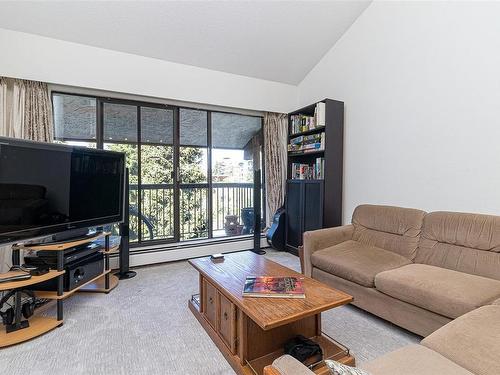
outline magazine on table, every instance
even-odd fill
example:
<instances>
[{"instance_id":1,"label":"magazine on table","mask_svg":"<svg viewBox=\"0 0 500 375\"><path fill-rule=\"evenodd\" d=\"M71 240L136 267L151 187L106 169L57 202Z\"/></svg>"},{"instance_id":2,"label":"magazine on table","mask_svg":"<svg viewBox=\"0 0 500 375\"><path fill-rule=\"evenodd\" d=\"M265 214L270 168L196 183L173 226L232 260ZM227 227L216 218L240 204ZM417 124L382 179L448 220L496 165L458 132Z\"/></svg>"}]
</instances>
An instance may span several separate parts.
<instances>
[{"instance_id":1,"label":"magazine on table","mask_svg":"<svg viewBox=\"0 0 500 375\"><path fill-rule=\"evenodd\" d=\"M305 298L303 283L302 278L292 277L283 277L261 276L247 276L245 283L243 294L243 297L257 297L280 298Z\"/></svg>"}]
</instances>

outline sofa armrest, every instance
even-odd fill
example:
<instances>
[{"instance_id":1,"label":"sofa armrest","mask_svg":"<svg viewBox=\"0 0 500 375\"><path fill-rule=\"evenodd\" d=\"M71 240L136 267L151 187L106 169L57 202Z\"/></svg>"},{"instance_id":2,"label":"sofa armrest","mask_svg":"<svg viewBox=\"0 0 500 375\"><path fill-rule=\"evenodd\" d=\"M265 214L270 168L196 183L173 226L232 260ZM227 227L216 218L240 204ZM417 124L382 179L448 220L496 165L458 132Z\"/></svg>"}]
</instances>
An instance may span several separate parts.
<instances>
[{"instance_id":1,"label":"sofa armrest","mask_svg":"<svg viewBox=\"0 0 500 375\"><path fill-rule=\"evenodd\" d=\"M264 367L264 375L314 375L314 373L296 359L289 355L283 355L275 360L272 365Z\"/></svg>"},{"instance_id":2,"label":"sofa armrest","mask_svg":"<svg viewBox=\"0 0 500 375\"><path fill-rule=\"evenodd\" d=\"M352 224L344 226L329 228L306 232L304 233L303 238L304 247L303 254L304 269L303 271L306 276L311 277L312 270L311 257L314 252L340 243L352 239L354 228Z\"/></svg>"}]
</instances>

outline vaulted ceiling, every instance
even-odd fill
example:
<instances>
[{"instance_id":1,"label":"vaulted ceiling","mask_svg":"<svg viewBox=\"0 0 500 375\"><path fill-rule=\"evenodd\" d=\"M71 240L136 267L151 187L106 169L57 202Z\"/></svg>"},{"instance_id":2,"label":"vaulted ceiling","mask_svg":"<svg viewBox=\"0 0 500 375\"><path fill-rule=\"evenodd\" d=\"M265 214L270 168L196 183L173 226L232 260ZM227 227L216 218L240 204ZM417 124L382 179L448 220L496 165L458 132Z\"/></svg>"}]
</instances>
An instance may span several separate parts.
<instances>
[{"instance_id":1,"label":"vaulted ceiling","mask_svg":"<svg viewBox=\"0 0 500 375\"><path fill-rule=\"evenodd\" d=\"M0 27L113 50L231 73L291 84L298 84L361 14L371 1L347 1L0 1Z\"/></svg>"}]
</instances>

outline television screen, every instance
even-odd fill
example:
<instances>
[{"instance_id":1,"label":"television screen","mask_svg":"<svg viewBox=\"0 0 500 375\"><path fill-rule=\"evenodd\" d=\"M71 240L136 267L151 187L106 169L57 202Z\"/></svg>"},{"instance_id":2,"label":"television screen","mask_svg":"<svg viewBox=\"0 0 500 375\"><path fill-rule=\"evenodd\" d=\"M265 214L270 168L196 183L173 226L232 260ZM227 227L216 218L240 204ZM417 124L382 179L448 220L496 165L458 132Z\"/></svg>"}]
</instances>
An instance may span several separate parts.
<instances>
[{"instance_id":1,"label":"television screen","mask_svg":"<svg viewBox=\"0 0 500 375\"><path fill-rule=\"evenodd\" d=\"M103 225L122 221L123 213L125 158L122 153L61 145L24 141L7 138L0 138L0 242L9 242L49 234L53 234L73 229Z\"/></svg>"}]
</instances>

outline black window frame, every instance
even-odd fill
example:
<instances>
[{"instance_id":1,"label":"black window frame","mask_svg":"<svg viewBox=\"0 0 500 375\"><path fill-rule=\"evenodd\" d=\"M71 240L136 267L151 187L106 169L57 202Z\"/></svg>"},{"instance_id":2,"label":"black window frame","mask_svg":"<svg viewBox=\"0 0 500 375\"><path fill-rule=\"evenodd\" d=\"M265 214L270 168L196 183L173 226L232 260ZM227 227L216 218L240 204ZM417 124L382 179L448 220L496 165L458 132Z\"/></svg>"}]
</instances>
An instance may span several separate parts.
<instances>
[{"instance_id":1,"label":"black window frame","mask_svg":"<svg viewBox=\"0 0 500 375\"><path fill-rule=\"evenodd\" d=\"M261 170L262 182L262 189L261 206L264 220L266 216L265 165L264 142L264 120L263 116L243 114L235 112L216 110L179 105L166 104L136 100L93 95L54 90L51 94L51 102L54 107L53 95L63 95L84 97L96 100L96 139L57 138L61 141L85 142L95 143L97 149L103 149L105 143L119 143L136 145L138 162L138 199L137 203L139 214L143 213L141 209L142 186L141 181L141 147L142 143L141 134L141 116L140 107L146 107L173 110L173 127L174 167L179 166L180 140L180 109L204 111L207 113L207 188L207 213L208 237L187 239L181 240L180 215L180 183L178 178L173 178L174 192L174 239L158 239L142 240L142 230L138 230L138 241L130 243L131 247L153 246L165 244L194 242L202 240L217 240L221 241L230 239L234 241L237 237L229 235L213 237L213 217L212 213L213 201L212 158L212 113L220 113L245 116L259 118L261 123L260 132L261 157L259 161ZM129 105L137 107L137 142L119 141L106 142L104 138L104 103ZM250 238L252 234L238 236L243 239ZM166 146L161 143L157 145ZM148 142L147 145L154 144Z\"/></svg>"}]
</instances>

